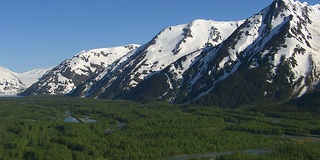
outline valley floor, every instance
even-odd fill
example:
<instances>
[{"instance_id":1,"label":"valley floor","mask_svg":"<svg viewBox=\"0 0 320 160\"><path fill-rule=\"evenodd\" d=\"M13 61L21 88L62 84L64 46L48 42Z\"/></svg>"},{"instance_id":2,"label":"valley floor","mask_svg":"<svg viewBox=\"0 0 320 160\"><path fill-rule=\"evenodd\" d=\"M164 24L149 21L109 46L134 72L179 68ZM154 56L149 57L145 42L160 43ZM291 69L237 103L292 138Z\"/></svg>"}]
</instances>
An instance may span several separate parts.
<instances>
[{"instance_id":1,"label":"valley floor","mask_svg":"<svg viewBox=\"0 0 320 160\"><path fill-rule=\"evenodd\" d=\"M169 159L290 159L320 159L320 116L307 112L292 111L288 112L242 109L221 109L214 107L210 107L187 105L178 105L156 102L144 104L120 100L104 100L73 98L54 96L48 97L24 97L0 98L0 159ZM71 116L79 122L64 121ZM85 121L89 119L93 121Z\"/></svg>"}]
</instances>

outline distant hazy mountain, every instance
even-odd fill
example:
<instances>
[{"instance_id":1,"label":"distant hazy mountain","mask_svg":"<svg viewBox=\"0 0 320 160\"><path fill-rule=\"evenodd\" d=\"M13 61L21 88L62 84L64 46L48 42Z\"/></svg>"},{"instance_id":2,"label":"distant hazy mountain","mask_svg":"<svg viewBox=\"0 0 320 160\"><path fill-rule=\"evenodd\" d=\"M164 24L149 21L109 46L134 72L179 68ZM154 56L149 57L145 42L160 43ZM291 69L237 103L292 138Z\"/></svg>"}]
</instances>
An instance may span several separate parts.
<instances>
[{"instance_id":1,"label":"distant hazy mountain","mask_svg":"<svg viewBox=\"0 0 320 160\"><path fill-rule=\"evenodd\" d=\"M38 81L47 71L51 69L52 68L47 68L37 69L23 73L17 73L13 72L6 68L2 67L0 67L0 95L15 95L23 91L34 83Z\"/></svg>"},{"instance_id":2,"label":"distant hazy mountain","mask_svg":"<svg viewBox=\"0 0 320 160\"><path fill-rule=\"evenodd\" d=\"M22 73L15 73L14 71L14 75L21 80L23 84L25 84L26 87L29 87L40 79L46 72L50 71L53 67L48 67L50 68L42 68L29 71Z\"/></svg>"},{"instance_id":3,"label":"distant hazy mountain","mask_svg":"<svg viewBox=\"0 0 320 160\"><path fill-rule=\"evenodd\" d=\"M300 96L315 89L319 82L320 72L320 5L311 5L292 0L275 0L272 4L245 20L232 22L220 22L209 20L195 20L187 24L167 27L157 34L154 38L144 45L125 48L120 56L114 56L111 51L94 50L78 54L73 58L63 62L52 70L38 82L30 87L24 94L69 94L76 96L102 98L122 98L146 102L155 100L179 103L194 103L216 105L224 107L234 107L244 104L259 102L267 100L285 100Z\"/></svg>"}]
</instances>

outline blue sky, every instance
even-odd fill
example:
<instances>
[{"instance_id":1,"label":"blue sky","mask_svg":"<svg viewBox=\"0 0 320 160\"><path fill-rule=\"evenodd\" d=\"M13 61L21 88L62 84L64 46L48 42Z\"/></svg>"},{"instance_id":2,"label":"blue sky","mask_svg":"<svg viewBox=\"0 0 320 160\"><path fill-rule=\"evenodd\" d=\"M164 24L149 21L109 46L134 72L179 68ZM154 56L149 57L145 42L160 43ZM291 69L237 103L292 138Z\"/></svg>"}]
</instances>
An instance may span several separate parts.
<instances>
[{"instance_id":1,"label":"blue sky","mask_svg":"<svg viewBox=\"0 0 320 160\"><path fill-rule=\"evenodd\" d=\"M129 44L142 44L146 43L154 36L166 26L176 25L186 23L196 19L224 20L224 21L245 19L261 10L265 7L272 3L272 0L134 0L30 0L0 0L0 65L16 72L24 72L32 69L55 66L64 60L73 56L82 50L97 48L111 47ZM311 4L320 3L320 0L303 0Z\"/></svg>"}]
</instances>

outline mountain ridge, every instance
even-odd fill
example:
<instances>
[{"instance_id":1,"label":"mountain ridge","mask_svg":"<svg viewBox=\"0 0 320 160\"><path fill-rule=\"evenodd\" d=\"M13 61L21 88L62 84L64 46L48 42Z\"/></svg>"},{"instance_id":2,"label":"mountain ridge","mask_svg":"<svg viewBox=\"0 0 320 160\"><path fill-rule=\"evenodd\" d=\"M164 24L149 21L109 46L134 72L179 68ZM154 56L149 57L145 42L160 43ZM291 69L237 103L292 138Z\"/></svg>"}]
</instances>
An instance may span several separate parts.
<instances>
[{"instance_id":1,"label":"mountain ridge","mask_svg":"<svg viewBox=\"0 0 320 160\"><path fill-rule=\"evenodd\" d=\"M20 95L26 95L51 94L51 95L58 94L66 94L74 90L76 87L78 85L85 82L89 78L97 74L104 70L107 67L132 50L136 49L140 45L133 44L128 45L108 48L93 49L86 51L82 51L71 58L64 61L55 67L37 82L27 89Z\"/></svg>"},{"instance_id":2,"label":"mountain ridge","mask_svg":"<svg viewBox=\"0 0 320 160\"><path fill-rule=\"evenodd\" d=\"M320 71L320 45L316 42L320 41L320 18L320 5L311 5L292 0L275 0L268 6L247 19L239 21L221 22L200 19L184 24L166 27L161 31L146 44L139 46L108 62L106 66L95 63L84 68L89 72L82 72L85 70L73 70L67 67L74 60L70 59L57 66L55 71L47 74L49 78L44 78L22 93L26 95L47 94L69 94L73 96L116 99L122 98L146 102L151 101L168 101L174 103L192 103L212 105L218 105L224 107L235 107L240 105L268 100L284 100L300 96L313 89L319 83ZM62 81L57 80L58 74L64 74ZM92 61L84 57L81 59L87 63ZM97 72L90 70L93 68L99 68ZM80 53L74 57L84 54ZM56 77L54 81L51 76ZM80 77L85 74L85 78ZM46 84L54 83L50 86Z\"/></svg>"},{"instance_id":3,"label":"mountain ridge","mask_svg":"<svg viewBox=\"0 0 320 160\"><path fill-rule=\"evenodd\" d=\"M105 91L103 86L101 91L95 90L95 92L104 92L105 94L98 97L99 98L111 98L108 94L108 89L113 90L117 92L115 96L121 98L123 93L128 89L136 86L140 82L147 77L164 69L167 65L188 54L199 54L202 49L208 44L215 45L221 42L223 37L221 36L218 28L211 28L215 26L216 22L209 20L208 21L202 20L196 20L187 24L175 26L168 27L163 30L144 46L138 49L134 55L130 58L134 60L132 60L125 62L121 69L117 69L116 72L105 76L110 76L117 77L115 82L111 77L110 81L105 83L108 87ZM224 30L228 25L228 30L234 30L229 28L235 28L239 22L221 22L222 26L219 27ZM200 23L204 23L205 32L207 32L209 36L205 36L200 32L204 30L197 29ZM169 43L166 39L169 34L171 36ZM202 38L194 40L193 39L198 36ZM130 78L125 76L129 73ZM122 75L123 71L128 73ZM94 92L91 96L94 97ZM183 46L189 46L187 47L181 47ZM162 56L157 56L159 54ZM109 93L113 93L113 91Z\"/></svg>"},{"instance_id":4,"label":"mountain ridge","mask_svg":"<svg viewBox=\"0 0 320 160\"><path fill-rule=\"evenodd\" d=\"M204 96L205 95L209 94L214 87L214 83L215 84L224 79L229 75L235 71L241 66L238 62L245 57L241 56L240 57L239 51L243 51L240 47L244 48L248 48L242 46L238 47L236 45L240 43L234 43L236 42L232 40L234 39L243 40L241 36L242 35L253 35L255 34L251 33L247 30L243 30L241 33L236 31L233 37L231 34L230 38L232 41L228 42L228 40L222 43L226 44L229 43L226 48L225 50L221 50L217 55L221 57L216 58L219 63L210 65L211 66L206 66L205 63L212 62L211 58L205 62L199 63L204 65L204 67L198 67L192 70L195 70L194 74L195 79L193 80L186 80L184 81L193 82L198 81L198 84L192 85L195 87L194 88L190 88L193 87L187 84L186 85L186 86L180 88L184 88L183 92L178 94L179 95L184 95L189 93L185 90L191 90L190 96L197 95L192 98L193 97L187 97L184 101L182 97L177 97L181 99L176 101L178 103L187 103L194 100ZM280 2L284 5L285 5L284 1L275 1L275 2L268 7L263 10L259 13L253 16L251 20L250 21L250 17L246 22L245 21L242 28L245 29L248 27L250 28L249 23L254 22L259 22L259 18L258 20L254 20L254 17L256 17L260 14L264 12L268 13L264 16L266 20L265 21L265 26L271 25L269 24L268 24L272 18L273 17L277 17L280 13L273 11L277 8L279 12L281 11L285 11L282 9L287 7L279 5ZM198 80L199 77L198 74L206 71L202 68L209 68L212 70L206 70L207 74L209 74L213 72L215 70L217 71L224 67L228 68L222 72L214 74L218 80L218 81L213 82L211 83L211 87L206 87L209 89L202 91L200 90L196 93L194 93L196 87L200 88L204 88L203 85L207 84L205 83L210 83L210 81L208 81L209 76L203 76L202 80ZM212 97L204 99L203 101L208 101L208 105L212 104L216 104L220 106L234 106L239 105L236 101L232 104L222 104L225 102L218 103L212 102L211 98L212 99L215 99L212 101L223 101L228 102L228 100L218 100L222 98L213 98ZM269 37L263 34L272 33L271 37L276 34L280 36L281 32L279 33L271 28L264 28L266 29L255 30L260 32L259 33L255 35L260 36L267 38ZM268 47L277 46L277 44L270 41L268 43L262 39L263 40L257 41L260 43L249 43L248 45L249 47L254 45L259 46L263 44L267 45ZM289 27L291 15L288 15L288 16L280 27L273 27L277 30L281 29L285 31L285 27ZM275 93L280 95L275 99L282 99L280 92L285 92L283 88L283 90L275 91L276 89L270 85L267 87L270 88L272 94L274 94L273 92L278 92L280 93ZM296 2L287 4L291 7L297 7L297 5L301 5L301 4L305 5L305 3ZM212 56L208 55L201 57L204 59L208 59L208 57L212 57L217 56L215 55L214 55L219 48L214 48L215 51L211 52L213 54ZM273 72L277 70L277 67L280 63L280 56L277 60L272 70ZM302 47L300 46L295 47L297 48L292 49L293 51L298 53L300 56L299 52L303 51ZM231 95L235 92L237 92L238 91L234 90L225 95L218 95L218 97L227 97ZM318 15L319 13L319 8L317 4L316 6L310 7L315 10L317 7ZM254 51L254 48L249 48L250 49L245 49L247 50L245 54L246 54L250 51ZM275 20L274 25L277 26L281 23ZM272 56L271 58L277 58L278 54L273 54L275 55L269 55ZM280 39L274 39L277 43L283 40ZM217 92L221 92L219 91L226 89L224 88L219 88L221 89L214 91ZM318 83L318 80L314 80L313 84L314 84ZM253 67L255 65L254 61L250 62L251 63ZM133 93L135 94L131 94L131 96L137 96L137 93ZM265 76L267 79L270 78L270 74L269 76ZM242 36L244 37L248 39L249 39L248 36ZM288 90L292 89L288 85ZM279 19L283 18L281 14ZM308 46L308 43L302 46ZM233 56L229 54L234 52ZM303 89L305 94L306 90L308 89ZM280 86L280 83L276 85L276 86ZM317 42L312 44L317 45ZM235 64L234 62L235 61L239 64ZM265 98L260 98L261 101ZM224 57L220 55L222 55L227 55ZM272 95L269 96L275 97L276 96ZM318 34L314 34L318 36L320 35ZM232 49L236 51L232 52ZM229 64L227 63L229 58ZM239 97L239 99L244 99L240 97ZM267 61L263 63L266 63L270 60ZM127 97L131 100L132 98ZM269 16L273 14L275 15L271 16ZM251 28L255 28L256 27L251 27ZM213 71L212 68L215 68ZM262 56L266 56L266 54ZM279 79L281 78L277 78L275 79ZM222 45L220 48L223 47ZM308 86L312 87L311 85ZM298 89L295 90L299 90L299 87ZM241 31L241 29L238 30ZM269 48L268 51L270 51ZM161 93L158 94L161 95ZM234 59L231 58L233 57ZM224 75L226 76L221 76ZM218 78L220 77L221 79ZM178 92L180 91L175 91ZM240 96L242 95L237 95ZM291 97L286 97L289 98ZM240 38L239 37L240 34Z\"/></svg>"}]
</instances>

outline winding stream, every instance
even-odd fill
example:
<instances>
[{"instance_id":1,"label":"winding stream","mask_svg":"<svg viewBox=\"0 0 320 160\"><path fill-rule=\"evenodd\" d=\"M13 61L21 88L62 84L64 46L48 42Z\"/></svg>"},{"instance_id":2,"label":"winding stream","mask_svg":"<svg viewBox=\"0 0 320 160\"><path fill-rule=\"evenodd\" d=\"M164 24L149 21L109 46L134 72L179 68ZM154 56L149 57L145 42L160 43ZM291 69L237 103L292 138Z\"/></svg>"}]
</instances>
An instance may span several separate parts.
<instances>
[{"instance_id":1,"label":"winding stream","mask_svg":"<svg viewBox=\"0 0 320 160\"><path fill-rule=\"evenodd\" d=\"M69 116L63 120L65 121L63 122L70 122L79 123L79 122L76 118L72 116L70 111L66 111L65 113Z\"/></svg>"},{"instance_id":2,"label":"winding stream","mask_svg":"<svg viewBox=\"0 0 320 160\"><path fill-rule=\"evenodd\" d=\"M117 125L117 128L115 129L108 129L104 132L108 133L117 131L123 129L123 128L125 125L125 123L121 122L120 121Z\"/></svg>"},{"instance_id":3,"label":"winding stream","mask_svg":"<svg viewBox=\"0 0 320 160\"><path fill-rule=\"evenodd\" d=\"M79 119L73 116L72 115L70 111L66 111L65 113L69 116L63 120L65 121L63 122L72 122L77 123L81 122L90 123L95 123L98 122L94 119L91 119L90 116L86 116L85 118L79 118Z\"/></svg>"},{"instance_id":4,"label":"winding stream","mask_svg":"<svg viewBox=\"0 0 320 160\"><path fill-rule=\"evenodd\" d=\"M86 118L80 118L81 120L82 121L86 123L96 123L97 121L93 119L90 118L90 116L86 116Z\"/></svg>"}]
</instances>

